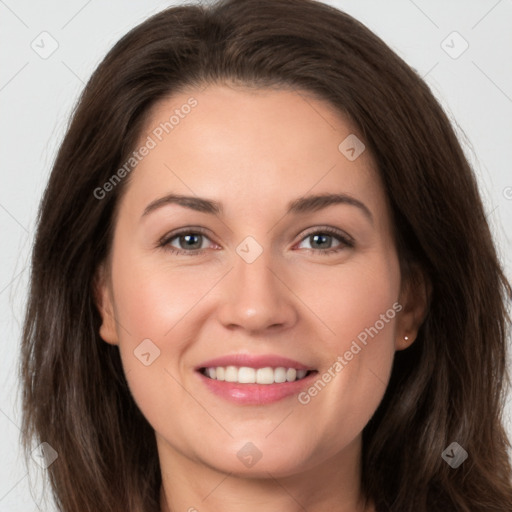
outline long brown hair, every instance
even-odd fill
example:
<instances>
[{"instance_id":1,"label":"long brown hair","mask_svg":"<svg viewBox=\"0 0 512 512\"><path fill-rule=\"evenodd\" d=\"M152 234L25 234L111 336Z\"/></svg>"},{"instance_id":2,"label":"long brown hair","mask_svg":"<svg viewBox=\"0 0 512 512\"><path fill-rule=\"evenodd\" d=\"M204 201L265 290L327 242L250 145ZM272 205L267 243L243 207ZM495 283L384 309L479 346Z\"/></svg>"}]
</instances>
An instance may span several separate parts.
<instances>
[{"instance_id":1,"label":"long brown hair","mask_svg":"<svg viewBox=\"0 0 512 512\"><path fill-rule=\"evenodd\" d=\"M56 159L40 209L33 255L29 298L22 341L23 423L25 449L30 450L34 440L51 444L60 457L47 469L56 503L63 512L159 511L160 470L154 433L132 399L122 369L118 349L99 338L100 317L94 302L93 279L98 266L109 254L116 206L128 179L124 179L100 200L94 193L125 163L140 136L145 117L154 103L186 87L226 81L259 87L280 87L309 92L329 102L356 123L376 161L390 201L402 270L418 265L432 285L430 308L413 346L396 354L391 379L383 401L363 432L363 490L380 511L417 512L512 512L512 471L506 450L510 447L501 419L509 380L506 367L507 301L512 294L498 261L474 176L445 114L423 80L380 39L349 15L313 0L227 0L208 6L190 5L165 9L130 31L111 50L86 85ZM442 459L443 450L455 441L467 451L468 459L455 470Z\"/></svg>"}]
</instances>

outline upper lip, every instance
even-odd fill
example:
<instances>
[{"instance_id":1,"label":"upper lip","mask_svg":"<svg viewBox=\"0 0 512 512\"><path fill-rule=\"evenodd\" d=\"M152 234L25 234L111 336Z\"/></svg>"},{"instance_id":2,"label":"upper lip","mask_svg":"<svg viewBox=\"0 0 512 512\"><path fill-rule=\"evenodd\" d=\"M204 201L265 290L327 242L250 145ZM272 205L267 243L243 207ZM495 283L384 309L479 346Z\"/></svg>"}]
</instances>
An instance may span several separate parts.
<instances>
[{"instance_id":1,"label":"upper lip","mask_svg":"<svg viewBox=\"0 0 512 512\"><path fill-rule=\"evenodd\" d=\"M312 368L295 360L277 355L268 354L264 355L236 354L232 354L219 357L203 362L194 369L199 370L203 368L218 367L224 367L231 366L257 368L271 367L275 368L279 367L292 368L306 370L314 370Z\"/></svg>"}]
</instances>

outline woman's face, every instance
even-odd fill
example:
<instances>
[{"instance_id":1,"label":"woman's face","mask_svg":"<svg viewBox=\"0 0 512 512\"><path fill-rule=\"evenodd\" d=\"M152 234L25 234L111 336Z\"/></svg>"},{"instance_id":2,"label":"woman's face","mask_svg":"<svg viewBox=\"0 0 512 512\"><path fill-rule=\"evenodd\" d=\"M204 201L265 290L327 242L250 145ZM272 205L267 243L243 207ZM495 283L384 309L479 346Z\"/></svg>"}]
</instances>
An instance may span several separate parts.
<instances>
[{"instance_id":1,"label":"woman's face","mask_svg":"<svg viewBox=\"0 0 512 512\"><path fill-rule=\"evenodd\" d=\"M287 476L357 451L362 431L383 397L391 371L394 351L405 347L404 336L414 339L417 315L411 298L401 292L401 279L386 196L370 154L356 128L324 102L291 90L254 90L215 85L176 95L155 107L136 148L138 162L119 205L109 268L100 286L99 303L103 318L100 334L107 343L118 344L127 380L136 403L155 431L160 452L230 473Z\"/></svg>"}]
</instances>

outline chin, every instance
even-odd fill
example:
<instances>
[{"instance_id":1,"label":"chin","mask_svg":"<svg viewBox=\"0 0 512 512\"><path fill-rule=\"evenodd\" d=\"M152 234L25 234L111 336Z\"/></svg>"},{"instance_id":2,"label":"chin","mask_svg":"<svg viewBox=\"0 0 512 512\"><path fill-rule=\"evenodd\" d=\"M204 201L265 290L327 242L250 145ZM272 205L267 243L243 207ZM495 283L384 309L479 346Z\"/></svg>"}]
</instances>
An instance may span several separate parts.
<instances>
[{"instance_id":1,"label":"chin","mask_svg":"<svg viewBox=\"0 0 512 512\"><path fill-rule=\"evenodd\" d=\"M293 475L305 470L314 465L309 458L303 453L294 453L283 445L278 449L262 439L262 441L253 443L252 441L236 442L236 448L225 450L217 456L214 461L211 458L211 453L207 460L202 458L206 465L210 466L216 470L225 473L229 473L249 478L269 478L269 473L274 477L285 477ZM219 459L223 460L219 465Z\"/></svg>"}]
</instances>

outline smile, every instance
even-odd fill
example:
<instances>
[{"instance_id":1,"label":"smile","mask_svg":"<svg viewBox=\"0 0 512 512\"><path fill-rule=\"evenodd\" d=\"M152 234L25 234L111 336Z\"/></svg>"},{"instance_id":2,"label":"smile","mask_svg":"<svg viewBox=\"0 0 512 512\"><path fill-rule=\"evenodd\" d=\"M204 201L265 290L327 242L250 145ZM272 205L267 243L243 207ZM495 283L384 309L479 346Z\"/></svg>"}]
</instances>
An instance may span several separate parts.
<instances>
[{"instance_id":1,"label":"smile","mask_svg":"<svg viewBox=\"0 0 512 512\"><path fill-rule=\"evenodd\" d=\"M235 366L218 366L216 367L201 368L201 373L208 378L213 380L244 384L256 384L267 385L298 381L306 377L311 371L303 369L280 367L275 368L271 367L255 368L244 366L239 367Z\"/></svg>"},{"instance_id":2,"label":"smile","mask_svg":"<svg viewBox=\"0 0 512 512\"><path fill-rule=\"evenodd\" d=\"M211 367L198 369L197 374L208 390L215 395L237 405L267 405L291 397L296 396L313 382L318 371L312 370L278 367L269 367L257 368L229 366L225 367Z\"/></svg>"}]
</instances>

